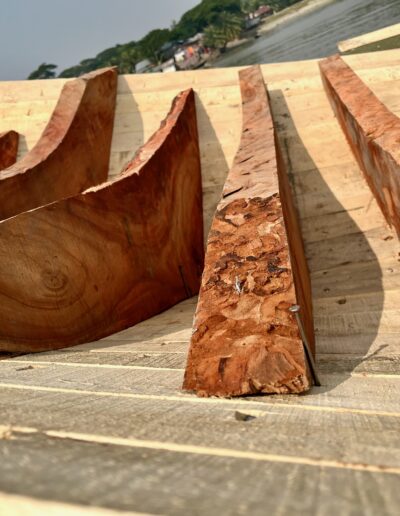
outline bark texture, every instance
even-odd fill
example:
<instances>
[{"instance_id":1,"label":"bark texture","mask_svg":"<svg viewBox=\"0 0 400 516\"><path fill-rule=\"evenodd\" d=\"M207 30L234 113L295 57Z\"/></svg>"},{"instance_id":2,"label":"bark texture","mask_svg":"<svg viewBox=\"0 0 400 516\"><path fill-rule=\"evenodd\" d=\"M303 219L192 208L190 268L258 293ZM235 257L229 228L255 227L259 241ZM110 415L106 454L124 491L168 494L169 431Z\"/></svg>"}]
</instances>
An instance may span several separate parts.
<instances>
[{"instance_id":1,"label":"bark texture","mask_svg":"<svg viewBox=\"0 0 400 516\"><path fill-rule=\"evenodd\" d=\"M193 90L187 90L176 99L171 111L159 130L139 152L119 177L83 193L19 215L0 223L0 269L4 272L0 277L0 351L36 351L59 348L98 339L119 331L154 315L182 300L198 293L203 262L202 192L196 115Z\"/></svg>"},{"instance_id":2,"label":"bark texture","mask_svg":"<svg viewBox=\"0 0 400 516\"><path fill-rule=\"evenodd\" d=\"M273 125L264 81L259 67L252 67L240 72L240 82L243 106L243 126L240 146L224 187L222 198L217 208L208 240L204 270L183 388L196 391L198 395L234 396L259 393L297 393L305 391L310 387L310 379L297 324L289 309L294 304L301 304L310 341L313 345L311 302L308 274L287 178L284 170L278 170ZM297 232L290 250L288 234L292 232ZM294 276L297 272L305 275L299 283ZM298 296L295 287L301 288L306 287ZM292 258L297 264L297 268L293 267ZM307 298L306 307L302 298Z\"/></svg>"},{"instance_id":3,"label":"bark texture","mask_svg":"<svg viewBox=\"0 0 400 516\"><path fill-rule=\"evenodd\" d=\"M336 55L320 62L320 69L325 89L335 113L354 154L377 201L388 223L394 226L400 236L400 119L390 111L386 107L343 60L340 56Z\"/></svg>"}]
</instances>

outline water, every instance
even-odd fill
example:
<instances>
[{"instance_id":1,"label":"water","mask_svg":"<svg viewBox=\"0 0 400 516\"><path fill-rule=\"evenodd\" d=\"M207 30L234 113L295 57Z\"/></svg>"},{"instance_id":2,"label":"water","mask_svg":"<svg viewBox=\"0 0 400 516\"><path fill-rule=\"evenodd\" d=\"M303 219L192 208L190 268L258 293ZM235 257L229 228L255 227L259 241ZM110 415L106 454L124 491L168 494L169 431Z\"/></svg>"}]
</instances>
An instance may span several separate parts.
<instances>
[{"instance_id":1,"label":"water","mask_svg":"<svg viewBox=\"0 0 400 516\"><path fill-rule=\"evenodd\" d=\"M337 0L332 3L288 21L263 35L258 39L237 49L231 51L216 61L215 66L231 66L269 63L273 62L292 61L324 57L338 52L337 43L342 40L348 39L361 34L373 31L386 26L400 22L400 0Z\"/></svg>"}]
</instances>

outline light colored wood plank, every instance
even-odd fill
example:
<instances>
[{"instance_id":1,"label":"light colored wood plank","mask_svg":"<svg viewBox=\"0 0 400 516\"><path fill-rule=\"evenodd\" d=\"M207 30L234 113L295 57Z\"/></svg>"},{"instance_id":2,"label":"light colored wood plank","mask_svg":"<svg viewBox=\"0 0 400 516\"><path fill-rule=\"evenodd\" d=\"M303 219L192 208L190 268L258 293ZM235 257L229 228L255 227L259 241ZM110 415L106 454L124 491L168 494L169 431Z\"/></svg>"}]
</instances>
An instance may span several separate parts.
<instances>
[{"instance_id":1,"label":"light colored wood plank","mask_svg":"<svg viewBox=\"0 0 400 516\"><path fill-rule=\"evenodd\" d=\"M151 516L140 513L128 511L118 511L96 507L92 507L80 505L67 504L60 502L42 500L35 498L4 493L0 493L0 516L31 516L42 516L44 513L47 516L120 516Z\"/></svg>"},{"instance_id":2,"label":"light colored wood plank","mask_svg":"<svg viewBox=\"0 0 400 516\"><path fill-rule=\"evenodd\" d=\"M7 407L6 392L0 390L0 406L4 407L2 428L6 431L23 424L40 432L64 432L66 436L71 433L104 438L111 446L114 439L133 439L132 447L140 447L140 440L163 444L173 449L173 445L186 447L187 453L199 451L205 448L212 451L219 449L222 456L241 451L248 460L257 460L251 453L271 455L271 463L289 457L313 460L334 461L339 456L343 466L363 463L373 466L397 467L400 459L397 433L400 427L400 418L396 415L387 415L344 412L305 411L298 407L271 405L244 406L233 401L229 404L186 404L172 401L156 402L149 400L114 398L112 404L106 398L93 395L84 402L78 395L62 393L59 408L51 407L52 396L42 392L33 393L28 400L25 392L13 392L16 408ZM248 421L239 420L237 412L250 417ZM293 423L297 426L296 440L292 435ZM343 439L348 443L347 449L342 448ZM340 423L342 435L337 434L337 427ZM314 434L314 440L309 439L310 432ZM36 407L31 407L34 398ZM257 450L253 449L257 442Z\"/></svg>"},{"instance_id":3,"label":"light colored wood plank","mask_svg":"<svg viewBox=\"0 0 400 516\"><path fill-rule=\"evenodd\" d=\"M398 24L391 25L372 32L362 34L353 38L341 41L337 44L340 52L345 52L356 49L365 45L378 42L391 37L400 35L400 23Z\"/></svg>"},{"instance_id":4,"label":"light colored wood plank","mask_svg":"<svg viewBox=\"0 0 400 516\"><path fill-rule=\"evenodd\" d=\"M325 496L323 505L325 513L355 514L360 511L364 514L379 514L383 508L388 516L395 515L399 503L398 476L379 473L340 469L312 467L304 464L274 463L208 455L197 455L114 445L102 445L70 439L63 439L37 434L16 434L16 439L1 442L5 457L0 464L0 471L9 491L20 494L22 486L28 496L46 495L70 503L93 504L118 510L131 510L159 514L187 515L195 509L198 514L218 514L237 513L238 509L244 514L265 515L266 505L271 512L286 515L295 513L312 514L319 505L320 492ZM221 479L228 479L221 490ZM35 478L40 479L40 484L31 481Z\"/></svg>"}]
</instances>

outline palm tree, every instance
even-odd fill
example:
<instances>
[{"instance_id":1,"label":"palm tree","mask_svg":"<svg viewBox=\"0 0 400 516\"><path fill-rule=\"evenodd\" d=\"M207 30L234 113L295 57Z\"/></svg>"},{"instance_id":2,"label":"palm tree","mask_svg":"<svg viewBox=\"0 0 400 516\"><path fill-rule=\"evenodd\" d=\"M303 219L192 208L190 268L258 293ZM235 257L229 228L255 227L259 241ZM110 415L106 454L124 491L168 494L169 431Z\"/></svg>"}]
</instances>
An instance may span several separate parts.
<instances>
[{"instance_id":1,"label":"palm tree","mask_svg":"<svg viewBox=\"0 0 400 516\"><path fill-rule=\"evenodd\" d=\"M225 49L228 42L238 37L242 30L242 18L230 12L222 12L219 16L216 23L208 27L204 30L205 38L205 45L214 48Z\"/></svg>"},{"instance_id":2,"label":"palm tree","mask_svg":"<svg viewBox=\"0 0 400 516\"><path fill-rule=\"evenodd\" d=\"M36 70L31 73L28 77L29 80L36 79L47 79L54 78L56 74L54 70L57 68L57 65L53 64L42 63Z\"/></svg>"}]
</instances>

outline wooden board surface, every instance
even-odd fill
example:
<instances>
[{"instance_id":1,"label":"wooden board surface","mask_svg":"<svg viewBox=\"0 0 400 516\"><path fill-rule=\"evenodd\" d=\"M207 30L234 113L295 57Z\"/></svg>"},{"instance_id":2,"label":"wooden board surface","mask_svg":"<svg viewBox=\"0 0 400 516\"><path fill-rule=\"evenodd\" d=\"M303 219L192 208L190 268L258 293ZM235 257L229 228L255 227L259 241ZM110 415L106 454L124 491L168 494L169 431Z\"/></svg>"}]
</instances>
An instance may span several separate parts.
<instances>
[{"instance_id":1,"label":"wooden board surface","mask_svg":"<svg viewBox=\"0 0 400 516\"><path fill-rule=\"evenodd\" d=\"M3 428L0 490L37 499L157 514L280 514L374 514L397 515L399 502L400 377L399 373L400 311L398 305L400 282L399 242L387 227L333 115L320 80L317 61L267 65L261 67L270 91L272 110L294 187L311 276L316 332L317 363L323 384L304 396L271 396L233 400L204 399L180 392L196 300L191 299L156 317L106 339L57 352L23 356L0 361L0 422ZM120 78L116 125L122 113L122 103L127 101L147 132L156 128L168 109L168 103L182 87L192 86L196 89L206 217L212 217L227 170L237 149L241 126L237 70L232 69ZM344 58L388 107L399 114L400 56L398 50L369 55L363 54ZM0 84L1 98L24 96L27 103L46 103L57 97L60 80L46 82ZM118 166L136 133L127 126L114 132L113 157ZM0 130L5 130L13 105L8 101L8 116L4 110ZM40 90L49 92L47 102L40 95ZM294 427L300 433L295 438L290 432Z\"/></svg>"},{"instance_id":2,"label":"wooden board surface","mask_svg":"<svg viewBox=\"0 0 400 516\"><path fill-rule=\"evenodd\" d=\"M282 160L278 160L279 151L276 147L274 126L269 102L260 66L252 66L239 72L243 115L241 141L214 216L206 248L205 264L195 317L183 389L205 396L232 396L262 393L298 393L308 391L312 382L306 355L296 317L290 310L295 304L300 310L308 342L314 351L314 338L310 281L299 227L286 171Z\"/></svg>"},{"instance_id":3,"label":"wooden board surface","mask_svg":"<svg viewBox=\"0 0 400 516\"><path fill-rule=\"evenodd\" d=\"M0 221L19 214L79 193L88 188L104 182L107 178L116 102L117 72L116 68L105 68L87 74L65 84L55 107L43 132L33 148L13 165L0 172Z\"/></svg>"},{"instance_id":4,"label":"wooden board surface","mask_svg":"<svg viewBox=\"0 0 400 516\"><path fill-rule=\"evenodd\" d=\"M389 225L393 226L400 236L400 153L397 149L400 135L400 119L381 102L350 67L343 60L340 56L336 55L321 61L320 65L321 75L325 89L337 118L360 167L364 171L365 178L381 209Z\"/></svg>"},{"instance_id":5,"label":"wooden board surface","mask_svg":"<svg viewBox=\"0 0 400 516\"><path fill-rule=\"evenodd\" d=\"M361 50L363 47L378 43L395 37L400 38L400 23L385 27L375 31L363 34L353 38L346 40L338 42L338 48L342 53L345 52L354 51L358 49Z\"/></svg>"},{"instance_id":6,"label":"wooden board surface","mask_svg":"<svg viewBox=\"0 0 400 516\"><path fill-rule=\"evenodd\" d=\"M14 164L17 158L19 135L16 131L11 130L1 133L0 134L0 171Z\"/></svg>"},{"instance_id":7,"label":"wooden board surface","mask_svg":"<svg viewBox=\"0 0 400 516\"><path fill-rule=\"evenodd\" d=\"M158 130L140 150L119 177L93 187L82 193L18 215L0 223L0 270L4 271L0 281L0 302L2 306L0 317L0 351L29 352L50 350L102 338L146 319L197 293L203 266L203 243L201 177L194 93L189 88L175 98L170 111Z\"/></svg>"}]
</instances>

